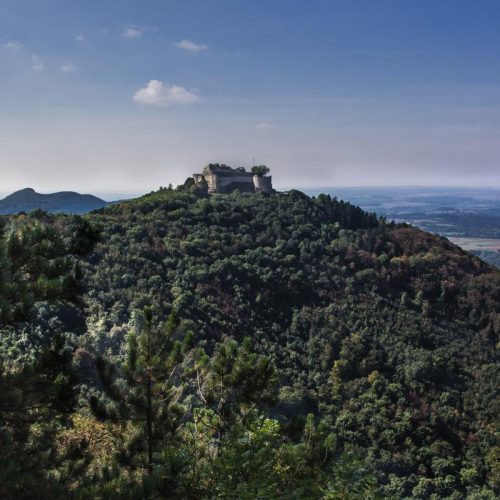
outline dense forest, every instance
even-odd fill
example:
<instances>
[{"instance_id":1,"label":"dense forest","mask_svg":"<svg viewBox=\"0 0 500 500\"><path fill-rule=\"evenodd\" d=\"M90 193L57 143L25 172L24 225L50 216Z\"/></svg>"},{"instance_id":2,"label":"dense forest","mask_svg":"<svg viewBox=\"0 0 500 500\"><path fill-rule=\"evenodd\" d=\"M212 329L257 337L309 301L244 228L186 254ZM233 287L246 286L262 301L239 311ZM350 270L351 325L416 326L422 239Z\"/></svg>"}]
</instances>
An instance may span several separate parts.
<instances>
[{"instance_id":1,"label":"dense forest","mask_svg":"<svg viewBox=\"0 0 500 500\"><path fill-rule=\"evenodd\" d=\"M138 199L106 207L85 216L51 215L41 211L1 218L0 267L0 498L154 498L295 499L404 498L494 499L500 495L500 465L497 345L500 331L500 273L446 240L406 225L387 222L348 203L323 195L311 198L298 191L271 195L204 195L188 181L177 189L163 188Z\"/></svg>"}]
</instances>

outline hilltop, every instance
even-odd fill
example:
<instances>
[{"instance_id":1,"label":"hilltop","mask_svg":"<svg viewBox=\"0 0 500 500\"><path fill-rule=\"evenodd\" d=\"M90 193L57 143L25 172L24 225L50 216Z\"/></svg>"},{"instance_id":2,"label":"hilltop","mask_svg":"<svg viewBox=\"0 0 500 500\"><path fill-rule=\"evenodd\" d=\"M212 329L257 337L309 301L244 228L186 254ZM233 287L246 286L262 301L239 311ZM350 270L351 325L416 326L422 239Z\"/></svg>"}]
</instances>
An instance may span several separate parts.
<instances>
[{"instance_id":1,"label":"hilltop","mask_svg":"<svg viewBox=\"0 0 500 500\"><path fill-rule=\"evenodd\" d=\"M76 223L61 217L44 217L40 220L50 227L61 224L81 244L89 241L90 227L102 235L93 250L78 257L82 278L77 327L70 325L68 306L56 308L36 303L31 321L17 327L24 334L3 333L3 350L21 357L45 340L29 334L34 325L50 325L44 336L60 334L70 339L75 353L73 364L84 382L82 394L95 394L104 390L93 363L101 358L125 363L129 339L145 306L153 306L159 319L174 314L178 322L177 339L203 348L210 357L233 340L244 346L244 336L256 352L267 357L277 369L275 401L254 406L281 430L277 440L254 430L252 436L235 434L235 441L225 441L223 457L233 456L234 462L224 462L217 488L248 488L245 493L276 498L295 483L283 470L305 471L299 484L306 485L308 477L322 489L338 458L348 454L362 459L363 464L353 477L373 474L381 497L494 498L498 491L498 440L494 430L498 420L498 338L500 331L500 273L445 239L404 224L389 223L350 204L325 195L309 197L295 190L285 194L228 194L200 195L188 184L183 189L162 189L134 200L104 207ZM178 454L192 452L178 441L167 441L170 487L186 496L191 468ZM98 466L98 457L87 455L78 476L81 483L93 482L91 469ZM117 432L110 446L121 460L126 460L120 439L126 438ZM186 419L191 418L197 403L192 393L185 396ZM305 494L290 498L322 498L311 484ZM280 450L279 457L269 458L265 442ZM218 371L230 365L230 354L216 364ZM105 410L93 398L94 403L104 416ZM249 373L251 362L238 375ZM277 481L264 487L262 481Z\"/></svg>"},{"instance_id":2,"label":"hilltop","mask_svg":"<svg viewBox=\"0 0 500 500\"><path fill-rule=\"evenodd\" d=\"M106 205L105 201L95 196L87 194L82 194L68 191L45 194L37 193L33 188L26 188L15 192L1 200L0 201L0 214L15 214L21 212L28 212L32 210L38 209L53 213L60 213L83 214L102 207Z\"/></svg>"}]
</instances>

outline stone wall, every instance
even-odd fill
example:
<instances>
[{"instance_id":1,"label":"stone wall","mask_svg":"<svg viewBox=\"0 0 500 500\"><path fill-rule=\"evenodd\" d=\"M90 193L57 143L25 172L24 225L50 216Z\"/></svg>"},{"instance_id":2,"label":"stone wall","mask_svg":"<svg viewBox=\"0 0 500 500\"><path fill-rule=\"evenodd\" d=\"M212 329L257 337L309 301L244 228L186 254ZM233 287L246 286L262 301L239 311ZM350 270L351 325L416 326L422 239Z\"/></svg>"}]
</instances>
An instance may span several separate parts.
<instances>
[{"instance_id":1,"label":"stone wall","mask_svg":"<svg viewBox=\"0 0 500 500\"><path fill-rule=\"evenodd\" d=\"M249 172L243 171L236 169L226 169L219 171L205 168L202 174L193 174L194 181L198 186L204 178L208 185L208 193L220 193L229 192L236 189L242 192L256 193L259 192L272 193L272 178L267 176L261 176L253 175Z\"/></svg>"},{"instance_id":2,"label":"stone wall","mask_svg":"<svg viewBox=\"0 0 500 500\"><path fill-rule=\"evenodd\" d=\"M253 178L253 182L256 194L257 193L261 192L266 193L271 193L272 191L272 177L270 176L262 176L254 175Z\"/></svg>"}]
</instances>

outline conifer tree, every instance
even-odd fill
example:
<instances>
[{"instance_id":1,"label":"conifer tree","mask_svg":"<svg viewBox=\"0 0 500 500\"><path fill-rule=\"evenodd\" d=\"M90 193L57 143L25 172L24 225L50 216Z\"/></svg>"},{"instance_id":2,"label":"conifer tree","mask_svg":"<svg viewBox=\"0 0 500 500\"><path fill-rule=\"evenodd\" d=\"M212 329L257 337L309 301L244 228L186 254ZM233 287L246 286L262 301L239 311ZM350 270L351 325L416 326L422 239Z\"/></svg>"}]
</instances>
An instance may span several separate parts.
<instances>
[{"instance_id":1,"label":"conifer tree","mask_svg":"<svg viewBox=\"0 0 500 500\"><path fill-rule=\"evenodd\" d=\"M66 418L74 409L77 397L76 380L70 365L71 355L65 346L62 337L54 338L54 344L46 348L33 364L22 367L11 365L5 360L0 360L0 498L31 498L52 497L63 490L58 480L51 474L51 470L56 468L61 458L56 450L54 441L58 428L63 425Z\"/></svg>"},{"instance_id":2,"label":"conifer tree","mask_svg":"<svg viewBox=\"0 0 500 500\"><path fill-rule=\"evenodd\" d=\"M11 308L8 301L10 284L10 264L7 258L4 235L4 226L3 221L0 220L0 326L5 322L11 319Z\"/></svg>"},{"instance_id":3,"label":"conifer tree","mask_svg":"<svg viewBox=\"0 0 500 500\"><path fill-rule=\"evenodd\" d=\"M257 407L272 402L275 396L275 369L268 357L259 355L252 351L250 339L246 337L240 346L234 339L218 344L212 357L205 355L200 358L198 364L198 394L204 406L205 416L207 408L211 417L216 445L221 446L223 440L229 429L237 425L245 425L248 418Z\"/></svg>"},{"instance_id":4,"label":"conifer tree","mask_svg":"<svg viewBox=\"0 0 500 500\"><path fill-rule=\"evenodd\" d=\"M163 452L173 445L172 440L176 437L183 411L180 401L184 387L180 377L182 372L183 344L174 338L177 323L175 312L171 312L165 325L156 326L153 322L153 309L147 306L138 318L139 331L130 333L127 339L127 360L122 366L114 366L99 357L97 365L108 400L108 404L102 399L93 396L90 401L91 406L97 416L123 423L130 433L120 459L132 466L144 469L151 475L155 466L164 463Z\"/></svg>"}]
</instances>

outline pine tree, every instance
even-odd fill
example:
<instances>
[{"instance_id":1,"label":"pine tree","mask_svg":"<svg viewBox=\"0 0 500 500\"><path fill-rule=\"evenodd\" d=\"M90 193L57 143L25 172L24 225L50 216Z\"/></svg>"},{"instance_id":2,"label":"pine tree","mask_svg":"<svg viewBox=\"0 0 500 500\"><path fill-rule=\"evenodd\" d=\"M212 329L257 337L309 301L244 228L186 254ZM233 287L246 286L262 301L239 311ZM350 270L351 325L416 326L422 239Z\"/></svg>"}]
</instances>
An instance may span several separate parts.
<instances>
[{"instance_id":1,"label":"pine tree","mask_svg":"<svg viewBox=\"0 0 500 500\"><path fill-rule=\"evenodd\" d=\"M205 355L200 357L197 368L197 377L198 395L204 405L203 410L206 418L208 408L214 430L215 446L220 447L226 434L235 425L245 425L248 418L257 407L272 402L275 396L275 369L268 357L259 355L252 351L250 339L246 337L240 346L235 340L229 340L217 346L212 357Z\"/></svg>"},{"instance_id":2,"label":"pine tree","mask_svg":"<svg viewBox=\"0 0 500 500\"><path fill-rule=\"evenodd\" d=\"M76 379L71 369L71 354L65 347L63 339L56 337L52 346L48 347L44 351L32 365L21 367L11 366L4 359L0 363L0 498L61 498L62 487L56 477L50 471L56 468L61 458L56 450L54 441L57 431L65 422L66 417L73 411L77 398Z\"/></svg>"},{"instance_id":3,"label":"pine tree","mask_svg":"<svg viewBox=\"0 0 500 500\"><path fill-rule=\"evenodd\" d=\"M127 358L125 363L120 366L113 365L99 357L97 364L105 392L109 399L107 404L102 398L92 397L90 403L94 412L98 417L122 422L129 432L128 438L121 459L132 466L144 469L151 475L155 466L164 463L164 451L172 446L181 422L183 410L180 400L183 393L184 386L181 380L183 354L183 344L173 338L177 324L175 312L170 313L165 326L153 325L153 310L147 306L138 317L139 331L130 333L127 339Z\"/></svg>"},{"instance_id":4,"label":"pine tree","mask_svg":"<svg viewBox=\"0 0 500 500\"><path fill-rule=\"evenodd\" d=\"M3 221L0 220L0 326L4 323L12 319L11 307L9 303L10 279L10 264L7 258L4 235L4 228Z\"/></svg>"}]
</instances>

